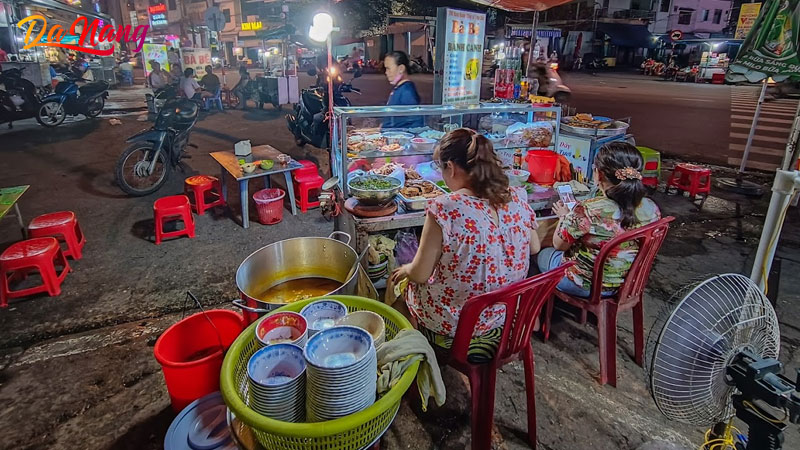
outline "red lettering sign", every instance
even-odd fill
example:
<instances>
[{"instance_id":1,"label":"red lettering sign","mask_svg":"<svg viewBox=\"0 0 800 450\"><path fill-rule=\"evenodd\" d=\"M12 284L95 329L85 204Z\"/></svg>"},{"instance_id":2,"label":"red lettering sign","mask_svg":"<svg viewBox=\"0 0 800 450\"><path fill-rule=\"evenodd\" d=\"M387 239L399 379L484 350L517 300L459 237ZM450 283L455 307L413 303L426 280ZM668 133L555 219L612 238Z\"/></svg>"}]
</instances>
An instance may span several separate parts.
<instances>
[{"instance_id":1,"label":"red lettering sign","mask_svg":"<svg viewBox=\"0 0 800 450\"><path fill-rule=\"evenodd\" d=\"M166 13L167 9L165 4L156 4L158 5L149 6L147 11L151 14Z\"/></svg>"}]
</instances>

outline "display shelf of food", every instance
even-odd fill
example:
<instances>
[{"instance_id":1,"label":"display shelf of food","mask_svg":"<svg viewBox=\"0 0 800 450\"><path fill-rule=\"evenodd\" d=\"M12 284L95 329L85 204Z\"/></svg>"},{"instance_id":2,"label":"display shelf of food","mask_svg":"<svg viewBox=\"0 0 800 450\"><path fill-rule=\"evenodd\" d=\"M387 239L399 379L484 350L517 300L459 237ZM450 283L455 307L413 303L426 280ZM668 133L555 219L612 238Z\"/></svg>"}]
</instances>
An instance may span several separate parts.
<instances>
[{"instance_id":1,"label":"display shelf of food","mask_svg":"<svg viewBox=\"0 0 800 450\"><path fill-rule=\"evenodd\" d=\"M592 181L592 166L597 150L604 144L618 140L633 140L632 135L628 134L630 123L630 118L616 119L593 115L586 113L561 118L560 137L557 152L565 157L571 164L577 181L587 184Z\"/></svg>"}]
</instances>

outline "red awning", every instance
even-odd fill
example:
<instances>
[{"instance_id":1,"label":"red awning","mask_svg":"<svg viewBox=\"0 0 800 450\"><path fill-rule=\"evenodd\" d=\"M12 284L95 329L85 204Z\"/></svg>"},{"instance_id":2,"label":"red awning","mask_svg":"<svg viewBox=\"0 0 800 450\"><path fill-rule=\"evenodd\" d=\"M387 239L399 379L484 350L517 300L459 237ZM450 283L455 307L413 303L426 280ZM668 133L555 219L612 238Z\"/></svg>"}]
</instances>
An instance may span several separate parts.
<instances>
[{"instance_id":1,"label":"red awning","mask_svg":"<svg viewBox=\"0 0 800 450\"><path fill-rule=\"evenodd\" d=\"M472 0L473 2L492 7L508 11L519 12L542 11L559 5L571 2L573 0Z\"/></svg>"}]
</instances>

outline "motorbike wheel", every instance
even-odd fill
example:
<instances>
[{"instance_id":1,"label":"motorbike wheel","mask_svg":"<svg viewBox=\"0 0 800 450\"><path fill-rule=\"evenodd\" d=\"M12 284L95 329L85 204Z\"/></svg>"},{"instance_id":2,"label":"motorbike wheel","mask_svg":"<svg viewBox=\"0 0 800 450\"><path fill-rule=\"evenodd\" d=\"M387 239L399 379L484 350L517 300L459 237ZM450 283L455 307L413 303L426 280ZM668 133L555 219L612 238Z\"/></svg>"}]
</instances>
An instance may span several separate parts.
<instances>
[{"instance_id":1,"label":"motorbike wheel","mask_svg":"<svg viewBox=\"0 0 800 450\"><path fill-rule=\"evenodd\" d=\"M554 95L554 99L556 103L563 104L568 104L571 96L569 93L565 92L559 92Z\"/></svg>"},{"instance_id":2,"label":"motorbike wheel","mask_svg":"<svg viewBox=\"0 0 800 450\"><path fill-rule=\"evenodd\" d=\"M36 120L42 125L46 127L55 127L63 123L67 115L64 105L57 100L49 100L40 104L36 117Z\"/></svg>"},{"instance_id":3,"label":"motorbike wheel","mask_svg":"<svg viewBox=\"0 0 800 450\"><path fill-rule=\"evenodd\" d=\"M89 118L94 118L100 115L103 111L105 103L105 98L101 96L94 98L87 106L87 110L86 115Z\"/></svg>"},{"instance_id":4,"label":"motorbike wheel","mask_svg":"<svg viewBox=\"0 0 800 450\"><path fill-rule=\"evenodd\" d=\"M146 176L141 176L149 163L149 155L153 151L152 144L145 142L138 142L128 147L121 155L115 167L115 178L118 185L124 192L131 196L145 196L157 191L164 185L169 177L171 166L167 160L165 151L159 152L155 168L152 175Z\"/></svg>"}]
</instances>

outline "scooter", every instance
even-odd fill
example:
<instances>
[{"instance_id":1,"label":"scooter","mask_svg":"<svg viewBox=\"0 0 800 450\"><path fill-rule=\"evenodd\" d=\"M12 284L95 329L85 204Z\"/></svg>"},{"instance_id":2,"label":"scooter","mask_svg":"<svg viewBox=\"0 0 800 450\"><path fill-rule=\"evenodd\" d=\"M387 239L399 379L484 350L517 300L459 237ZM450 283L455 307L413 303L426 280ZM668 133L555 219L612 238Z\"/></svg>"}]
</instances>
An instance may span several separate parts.
<instances>
[{"instance_id":1,"label":"scooter","mask_svg":"<svg viewBox=\"0 0 800 450\"><path fill-rule=\"evenodd\" d=\"M85 81L74 72L68 72L61 75L65 79L56 85L54 93L43 98L37 112L36 118L39 123L46 127L55 127L63 123L67 115L75 115L82 114L89 118L95 118L102 113L108 93L109 83L104 81L94 82L79 87L77 83Z\"/></svg>"},{"instance_id":2,"label":"scooter","mask_svg":"<svg viewBox=\"0 0 800 450\"><path fill-rule=\"evenodd\" d=\"M131 144L121 155L115 167L115 179L120 188L126 193L132 196L144 196L157 191L166 183L173 168L177 166L183 157L189 157L185 153L187 146L198 147L188 142L191 130L196 123L199 112L199 104L188 99L175 98L167 101L159 112L152 128L138 133L125 141Z\"/></svg>"},{"instance_id":3,"label":"scooter","mask_svg":"<svg viewBox=\"0 0 800 450\"><path fill-rule=\"evenodd\" d=\"M571 89L564 84L557 70L558 63L546 63L538 62L534 64L534 69L537 75L537 80L539 84L537 95L554 98L557 103L565 104L568 103L571 97Z\"/></svg>"},{"instance_id":4,"label":"scooter","mask_svg":"<svg viewBox=\"0 0 800 450\"><path fill-rule=\"evenodd\" d=\"M0 123L8 123L8 129L13 128L13 121L21 120L36 117L40 102L36 86L30 81L22 77L22 70L14 68L5 70L0 73L0 83L5 88L0 90Z\"/></svg>"},{"instance_id":5,"label":"scooter","mask_svg":"<svg viewBox=\"0 0 800 450\"><path fill-rule=\"evenodd\" d=\"M286 116L288 127L295 137L296 145L301 146L309 143L318 148L329 148L328 100L327 87L318 86L322 83L318 81L317 86L302 90L299 103L295 105L293 113ZM360 90L352 86L351 82L344 83L339 75L334 84L334 106L351 106L350 100L342 94L355 92L360 94ZM313 68L308 71L309 76L317 76L317 70ZM353 78L359 78L362 74L358 71L354 73Z\"/></svg>"}]
</instances>

